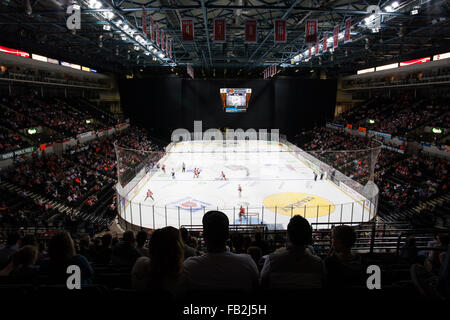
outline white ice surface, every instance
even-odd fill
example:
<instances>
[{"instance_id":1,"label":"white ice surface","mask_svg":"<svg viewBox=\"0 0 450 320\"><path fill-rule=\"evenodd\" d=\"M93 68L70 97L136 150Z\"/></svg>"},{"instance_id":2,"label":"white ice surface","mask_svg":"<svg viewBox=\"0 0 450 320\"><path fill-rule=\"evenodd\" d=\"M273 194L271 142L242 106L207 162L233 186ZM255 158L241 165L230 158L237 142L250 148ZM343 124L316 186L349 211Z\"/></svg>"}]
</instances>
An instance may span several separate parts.
<instances>
[{"instance_id":1,"label":"white ice surface","mask_svg":"<svg viewBox=\"0 0 450 320\"><path fill-rule=\"evenodd\" d=\"M176 227L183 225L201 225L203 213L216 208L228 215L231 224L264 223L273 229L275 222L277 229L286 228L291 215L275 213L275 208L264 207L263 200L270 195L285 192L296 192L315 195L328 200L336 206L329 215L308 218L310 223L325 222L331 224L313 225L314 228L329 228L333 222L360 222L369 220L369 211L363 207L361 202L351 197L327 179L314 181L314 174L312 169L292 152L288 152L278 144L272 145L260 141L240 142L239 146L230 145L225 148L221 142L177 142L160 162L166 165L166 174L162 170L149 172L144 178L143 183L129 193L134 195L121 211L122 218L134 224L150 228L160 228L168 225ZM240 205L254 215L240 220L238 214ZM198 179L193 178L193 168L199 168L201 172ZM154 201L146 197L148 188L153 192ZM197 205L192 210L185 207L188 202L193 202ZM226 174L227 181L220 180L221 170ZM181 170L183 161L186 166L186 173ZM174 180L171 176L172 168L176 171ZM240 197L238 190L239 183L243 190Z\"/></svg>"}]
</instances>

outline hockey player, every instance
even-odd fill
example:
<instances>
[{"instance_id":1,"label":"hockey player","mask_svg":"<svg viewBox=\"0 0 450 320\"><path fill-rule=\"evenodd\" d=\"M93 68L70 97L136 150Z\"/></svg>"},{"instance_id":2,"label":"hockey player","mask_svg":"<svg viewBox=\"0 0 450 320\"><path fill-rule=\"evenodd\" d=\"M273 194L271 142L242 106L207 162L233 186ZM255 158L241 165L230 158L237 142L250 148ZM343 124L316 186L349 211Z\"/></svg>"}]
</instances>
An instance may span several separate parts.
<instances>
[{"instance_id":1,"label":"hockey player","mask_svg":"<svg viewBox=\"0 0 450 320\"><path fill-rule=\"evenodd\" d=\"M174 168L172 168L171 173L172 179L175 179L175 172Z\"/></svg>"},{"instance_id":2,"label":"hockey player","mask_svg":"<svg viewBox=\"0 0 450 320\"><path fill-rule=\"evenodd\" d=\"M221 175L220 180L227 180L225 175L223 171L221 171Z\"/></svg>"},{"instance_id":3,"label":"hockey player","mask_svg":"<svg viewBox=\"0 0 450 320\"><path fill-rule=\"evenodd\" d=\"M164 173L166 173L165 168L165 164L162 164L161 168Z\"/></svg>"},{"instance_id":4,"label":"hockey player","mask_svg":"<svg viewBox=\"0 0 450 320\"><path fill-rule=\"evenodd\" d=\"M239 183L238 188L239 197L241 197L242 189L241 185Z\"/></svg>"},{"instance_id":5,"label":"hockey player","mask_svg":"<svg viewBox=\"0 0 450 320\"><path fill-rule=\"evenodd\" d=\"M314 181L317 181L318 176L316 172L314 172Z\"/></svg>"},{"instance_id":6,"label":"hockey player","mask_svg":"<svg viewBox=\"0 0 450 320\"><path fill-rule=\"evenodd\" d=\"M185 165L184 161L182 164L182 172L184 173L186 168Z\"/></svg>"},{"instance_id":7,"label":"hockey player","mask_svg":"<svg viewBox=\"0 0 450 320\"><path fill-rule=\"evenodd\" d=\"M245 209L241 206L240 205L239 216L240 220L245 217Z\"/></svg>"},{"instance_id":8,"label":"hockey player","mask_svg":"<svg viewBox=\"0 0 450 320\"><path fill-rule=\"evenodd\" d=\"M149 188L147 191L146 197L144 201L148 199L146 198L151 198L154 202L153 193Z\"/></svg>"},{"instance_id":9,"label":"hockey player","mask_svg":"<svg viewBox=\"0 0 450 320\"><path fill-rule=\"evenodd\" d=\"M321 180L323 180L324 174L323 170L322 172L321 170L320 179Z\"/></svg>"}]
</instances>

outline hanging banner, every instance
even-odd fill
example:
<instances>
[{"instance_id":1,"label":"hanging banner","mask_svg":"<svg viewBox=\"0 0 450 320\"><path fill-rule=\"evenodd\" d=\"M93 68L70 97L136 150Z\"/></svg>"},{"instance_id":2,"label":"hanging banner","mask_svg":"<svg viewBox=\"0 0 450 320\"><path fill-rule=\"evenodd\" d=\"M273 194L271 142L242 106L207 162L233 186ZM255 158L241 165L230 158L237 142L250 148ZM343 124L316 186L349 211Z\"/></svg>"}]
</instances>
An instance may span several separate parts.
<instances>
[{"instance_id":1,"label":"hanging banner","mask_svg":"<svg viewBox=\"0 0 450 320\"><path fill-rule=\"evenodd\" d=\"M147 19L145 7L142 7L142 29L145 36L146 38L147 36Z\"/></svg>"},{"instance_id":2,"label":"hanging banner","mask_svg":"<svg viewBox=\"0 0 450 320\"><path fill-rule=\"evenodd\" d=\"M319 53L320 41L318 36L315 44L315 55L319 55L320 51Z\"/></svg>"},{"instance_id":3,"label":"hanging banner","mask_svg":"<svg viewBox=\"0 0 450 320\"><path fill-rule=\"evenodd\" d=\"M165 51L168 56L169 54L169 40L167 34L166 36Z\"/></svg>"},{"instance_id":4,"label":"hanging banner","mask_svg":"<svg viewBox=\"0 0 450 320\"><path fill-rule=\"evenodd\" d=\"M161 45L160 47L163 52L165 48L164 49L165 43L165 34L163 30L159 31L161 32L161 40L160 38Z\"/></svg>"},{"instance_id":5,"label":"hanging banner","mask_svg":"<svg viewBox=\"0 0 450 320\"><path fill-rule=\"evenodd\" d=\"M350 37L351 25L351 18L347 18L345 21L345 28L344 39L344 43L347 43L351 41Z\"/></svg>"},{"instance_id":6,"label":"hanging banner","mask_svg":"<svg viewBox=\"0 0 450 320\"><path fill-rule=\"evenodd\" d=\"M226 23L225 19L214 19L214 28L213 33L214 37L213 38L214 42L223 43L226 41Z\"/></svg>"},{"instance_id":7,"label":"hanging banner","mask_svg":"<svg viewBox=\"0 0 450 320\"><path fill-rule=\"evenodd\" d=\"M339 35L339 25L337 25L334 27L333 40L333 49L338 47Z\"/></svg>"},{"instance_id":8,"label":"hanging banner","mask_svg":"<svg viewBox=\"0 0 450 320\"><path fill-rule=\"evenodd\" d=\"M156 36L156 42L157 46L160 46L160 39L159 26L157 23L156 26L155 30Z\"/></svg>"},{"instance_id":9,"label":"hanging banner","mask_svg":"<svg viewBox=\"0 0 450 320\"><path fill-rule=\"evenodd\" d=\"M192 18L183 18L181 19L181 23L182 41L185 42L193 42L194 40L194 22Z\"/></svg>"},{"instance_id":10,"label":"hanging banner","mask_svg":"<svg viewBox=\"0 0 450 320\"><path fill-rule=\"evenodd\" d=\"M172 48L173 44L173 40L171 37L170 41L169 52L169 57L172 58L173 58L173 53Z\"/></svg>"},{"instance_id":11,"label":"hanging banner","mask_svg":"<svg viewBox=\"0 0 450 320\"><path fill-rule=\"evenodd\" d=\"M155 34L154 29L155 25L154 24L153 18L154 17L150 16L150 33L151 41L154 42L155 40Z\"/></svg>"},{"instance_id":12,"label":"hanging banner","mask_svg":"<svg viewBox=\"0 0 450 320\"><path fill-rule=\"evenodd\" d=\"M327 50L327 42L328 34L326 31L323 35L323 41L322 52L326 52Z\"/></svg>"},{"instance_id":13,"label":"hanging banner","mask_svg":"<svg viewBox=\"0 0 450 320\"><path fill-rule=\"evenodd\" d=\"M187 64L187 72L189 76L193 79L194 79L194 70L190 64Z\"/></svg>"},{"instance_id":14,"label":"hanging banner","mask_svg":"<svg viewBox=\"0 0 450 320\"><path fill-rule=\"evenodd\" d=\"M246 20L245 25L245 43L257 43L257 20L253 19L248 19L250 20Z\"/></svg>"},{"instance_id":15,"label":"hanging banner","mask_svg":"<svg viewBox=\"0 0 450 320\"><path fill-rule=\"evenodd\" d=\"M286 20L282 19L275 19L274 22L274 42L277 43L286 43L287 41L287 37Z\"/></svg>"},{"instance_id":16,"label":"hanging banner","mask_svg":"<svg viewBox=\"0 0 450 320\"><path fill-rule=\"evenodd\" d=\"M314 43L317 41L318 33L318 20L316 19L307 19L305 25L305 42L308 43Z\"/></svg>"},{"instance_id":17,"label":"hanging banner","mask_svg":"<svg viewBox=\"0 0 450 320\"><path fill-rule=\"evenodd\" d=\"M308 45L308 59L311 59L312 52L311 54L312 49L312 45L310 42Z\"/></svg>"}]
</instances>

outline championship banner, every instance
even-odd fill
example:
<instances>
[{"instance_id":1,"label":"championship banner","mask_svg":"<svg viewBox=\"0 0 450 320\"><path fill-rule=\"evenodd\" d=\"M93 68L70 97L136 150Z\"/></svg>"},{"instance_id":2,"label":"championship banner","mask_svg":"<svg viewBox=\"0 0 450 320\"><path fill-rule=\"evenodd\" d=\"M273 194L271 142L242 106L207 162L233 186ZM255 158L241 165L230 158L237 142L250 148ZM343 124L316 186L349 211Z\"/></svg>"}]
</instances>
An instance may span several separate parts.
<instances>
[{"instance_id":1,"label":"championship banner","mask_svg":"<svg viewBox=\"0 0 450 320\"><path fill-rule=\"evenodd\" d=\"M157 23L156 25L155 31L156 35L156 42L157 46L160 46L160 37L159 30L159 26Z\"/></svg>"},{"instance_id":2,"label":"championship banner","mask_svg":"<svg viewBox=\"0 0 450 320\"><path fill-rule=\"evenodd\" d=\"M187 64L187 72L189 76L193 79L194 79L194 70L190 64Z\"/></svg>"},{"instance_id":3,"label":"championship banner","mask_svg":"<svg viewBox=\"0 0 450 320\"><path fill-rule=\"evenodd\" d=\"M147 36L147 17L145 7L142 7L142 26L143 32L145 36L146 38Z\"/></svg>"},{"instance_id":4,"label":"championship banner","mask_svg":"<svg viewBox=\"0 0 450 320\"><path fill-rule=\"evenodd\" d=\"M350 17L346 19L345 24L344 42L345 43L347 43L351 41L350 37L351 25L351 19Z\"/></svg>"},{"instance_id":5,"label":"championship banner","mask_svg":"<svg viewBox=\"0 0 450 320\"><path fill-rule=\"evenodd\" d=\"M169 40L167 34L166 36L165 51L168 56L169 52L169 48L168 50L169 44Z\"/></svg>"},{"instance_id":6,"label":"championship banner","mask_svg":"<svg viewBox=\"0 0 450 320\"><path fill-rule=\"evenodd\" d=\"M169 57L172 58L173 56L172 45L173 47L173 40L171 37L170 42L169 53Z\"/></svg>"},{"instance_id":7,"label":"championship banner","mask_svg":"<svg viewBox=\"0 0 450 320\"><path fill-rule=\"evenodd\" d=\"M311 58L312 45L311 42L308 46L308 59L312 59Z\"/></svg>"},{"instance_id":8,"label":"championship banner","mask_svg":"<svg viewBox=\"0 0 450 320\"><path fill-rule=\"evenodd\" d=\"M333 42L333 49L337 48L338 47L339 33L339 25L337 25L334 27Z\"/></svg>"},{"instance_id":9,"label":"championship banner","mask_svg":"<svg viewBox=\"0 0 450 320\"><path fill-rule=\"evenodd\" d=\"M257 20L253 19L250 19L245 22L245 43L257 43Z\"/></svg>"},{"instance_id":10,"label":"championship banner","mask_svg":"<svg viewBox=\"0 0 450 320\"><path fill-rule=\"evenodd\" d=\"M320 43L319 37L318 36L316 41L315 48L315 55L319 55Z\"/></svg>"},{"instance_id":11,"label":"championship banner","mask_svg":"<svg viewBox=\"0 0 450 320\"><path fill-rule=\"evenodd\" d=\"M274 42L277 43L286 43L287 41L287 37L286 20L282 19L275 19L274 22Z\"/></svg>"},{"instance_id":12,"label":"championship banner","mask_svg":"<svg viewBox=\"0 0 450 320\"><path fill-rule=\"evenodd\" d=\"M182 41L185 42L193 42L194 40L194 22L192 18L183 18L181 19L181 23Z\"/></svg>"},{"instance_id":13,"label":"championship banner","mask_svg":"<svg viewBox=\"0 0 450 320\"><path fill-rule=\"evenodd\" d=\"M322 52L326 52L327 50L327 42L328 34L326 31L323 35L323 41Z\"/></svg>"},{"instance_id":14,"label":"championship banner","mask_svg":"<svg viewBox=\"0 0 450 320\"><path fill-rule=\"evenodd\" d=\"M318 35L318 20L316 19L307 19L305 25L305 42L308 43L314 43L317 41Z\"/></svg>"},{"instance_id":15,"label":"championship banner","mask_svg":"<svg viewBox=\"0 0 450 320\"><path fill-rule=\"evenodd\" d=\"M150 31L151 41L154 42L155 40L155 34L154 29L155 25L154 24L153 18L154 17L150 16Z\"/></svg>"},{"instance_id":16,"label":"championship banner","mask_svg":"<svg viewBox=\"0 0 450 320\"><path fill-rule=\"evenodd\" d=\"M160 31L161 35L160 34L161 40L160 38L161 45L160 47L162 51L164 51L165 39L165 34L163 30Z\"/></svg>"},{"instance_id":17,"label":"championship banner","mask_svg":"<svg viewBox=\"0 0 450 320\"><path fill-rule=\"evenodd\" d=\"M214 19L214 26L213 30L214 38L213 37L214 42L223 43L226 41L226 24L225 19Z\"/></svg>"}]
</instances>

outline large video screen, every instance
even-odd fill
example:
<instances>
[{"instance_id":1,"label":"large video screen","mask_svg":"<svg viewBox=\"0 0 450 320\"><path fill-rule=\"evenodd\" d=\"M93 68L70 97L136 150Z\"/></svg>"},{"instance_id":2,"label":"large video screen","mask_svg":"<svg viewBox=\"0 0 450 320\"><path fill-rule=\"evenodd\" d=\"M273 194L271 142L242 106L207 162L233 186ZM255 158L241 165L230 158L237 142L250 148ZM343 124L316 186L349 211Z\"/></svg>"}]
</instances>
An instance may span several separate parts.
<instances>
[{"instance_id":1,"label":"large video screen","mask_svg":"<svg viewBox=\"0 0 450 320\"><path fill-rule=\"evenodd\" d=\"M220 92L225 112L246 112L250 98L251 94L251 89L247 88L220 88Z\"/></svg>"},{"instance_id":2,"label":"large video screen","mask_svg":"<svg viewBox=\"0 0 450 320\"><path fill-rule=\"evenodd\" d=\"M246 105L246 96L244 95L227 95L226 100L226 106L229 107L245 107Z\"/></svg>"}]
</instances>

